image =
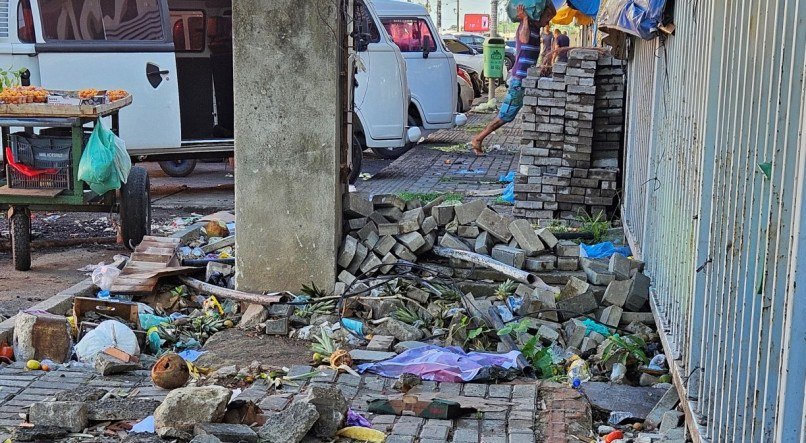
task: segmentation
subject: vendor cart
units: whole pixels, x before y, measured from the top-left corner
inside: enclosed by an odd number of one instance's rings
[[[72,105],[39,103],[19,104],[0,104],[0,125],[3,147],[10,147],[21,140],[34,140],[38,143],[61,143],[61,162],[58,168],[50,168],[51,173],[30,177],[21,174],[9,164],[9,160],[17,162],[18,158],[9,159],[3,148],[3,176],[0,180],[0,209],[8,211],[8,215],[12,254],[15,269],[26,272],[31,266],[30,244],[31,230],[30,216],[32,210],[76,212],[119,212],[121,222],[120,233],[126,247],[133,248],[150,232],[151,215],[148,171],[141,167],[132,167],[127,182],[117,191],[111,191],[101,195],[95,194],[78,177],[78,167],[85,145],[85,138],[100,117],[111,117],[111,130],[117,135],[119,128],[119,110],[132,103],[131,95],[119,100],[99,105]],[[51,150],[46,154],[58,156],[60,152]],[[27,150],[33,148],[23,144]],[[45,155],[45,160],[53,159]]]

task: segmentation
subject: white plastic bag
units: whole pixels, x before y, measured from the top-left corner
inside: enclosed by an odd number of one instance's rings
[[[102,263],[94,270],[93,270],[91,278],[93,283],[103,291],[109,291],[115,280],[121,273],[120,269],[112,265],[104,265]]]
[[[117,348],[131,355],[136,356],[140,354],[140,349],[137,341],[137,337],[131,329],[122,323],[114,320],[108,320],[101,323],[94,329],[86,334],[79,342],[75,348],[79,361],[87,363],[93,363],[98,354],[108,348],[113,347]]]

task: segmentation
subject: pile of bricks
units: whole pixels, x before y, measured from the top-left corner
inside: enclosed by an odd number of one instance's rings
[[[369,276],[392,273],[395,264],[400,260],[416,262],[426,255],[431,262],[438,261],[430,252],[435,245],[458,250],[469,251],[488,256],[510,266],[538,273],[554,271],[579,271],[579,246],[571,241],[559,241],[547,228],[535,229],[528,220],[510,218],[497,213],[482,200],[463,203],[435,201],[424,206],[417,200],[407,202],[395,195],[377,195],[370,201],[359,193],[346,194],[344,203],[346,236],[338,259],[340,270],[337,294],[360,275]],[[451,268],[470,268],[474,266],[465,262],[450,262]],[[452,272],[449,266],[444,272]]]
[[[539,77],[540,69],[532,68],[523,83],[526,90],[523,114],[523,139],[519,169],[515,182],[515,201],[514,215],[547,224],[552,222],[572,225],[578,222],[580,215],[607,212],[613,205],[618,186],[618,158],[623,122],[623,70],[613,59],[594,49],[576,49],[569,51],[568,63],[554,63],[551,77]]]

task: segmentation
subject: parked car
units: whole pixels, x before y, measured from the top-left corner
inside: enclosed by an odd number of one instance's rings
[[[483,44],[487,37],[483,35],[474,33],[454,33],[452,35],[463,43],[469,46],[481,54],[483,54]],[[508,45],[505,48],[505,62],[507,70],[511,70],[515,62],[516,53],[514,43],[512,46]]]
[[[458,64],[468,66],[477,72],[481,73],[481,80],[485,89],[487,88],[486,75],[484,71],[484,60],[483,55],[480,54],[472,48],[457,39],[451,35],[447,35],[443,37],[443,41],[446,46],[453,54],[455,59]],[[508,78],[508,70],[505,65],[504,70],[504,78]]]
[[[483,83],[481,79],[481,73],[466,65],[461,64],[457,64],[457,67],[461,69],[466,73],[467,73],[471,80],[471,86],[473,87],[474,97],[476,98],[481,97],[484,87]]]
[[[472,79],[466,71],[460,67],[457,67],[457,77],[458,91],[457,112],[461,113],[469,111],[472,107],[473,102],[476,97]]]
[[[372,3],[387,33],[399,48],[406,63],[406,71],[411,98],[408,115],[409,125],[419,127],[424,135],[434,131],[464,125],[467,120],[466,115],[455,112],[457,101],[456,72],[456,62],[453,56],[445,47],[425,7],[415,3],[386,0],[373,0]],[[417,143],[411,142],[403,149],[392,152],[388,157],[395,158]]]

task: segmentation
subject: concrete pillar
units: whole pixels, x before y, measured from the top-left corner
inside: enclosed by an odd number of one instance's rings
[[[237,254],[236,283],[239,290],[252,291],[299,290],[304,283],[315,282],[318,287],[333,288],[341,223],[340,146],[342,121],[339,77],[341,61],[337,3],[317,0],[238,0],[233,2],[235,132],[235,199],[237,223]]]

